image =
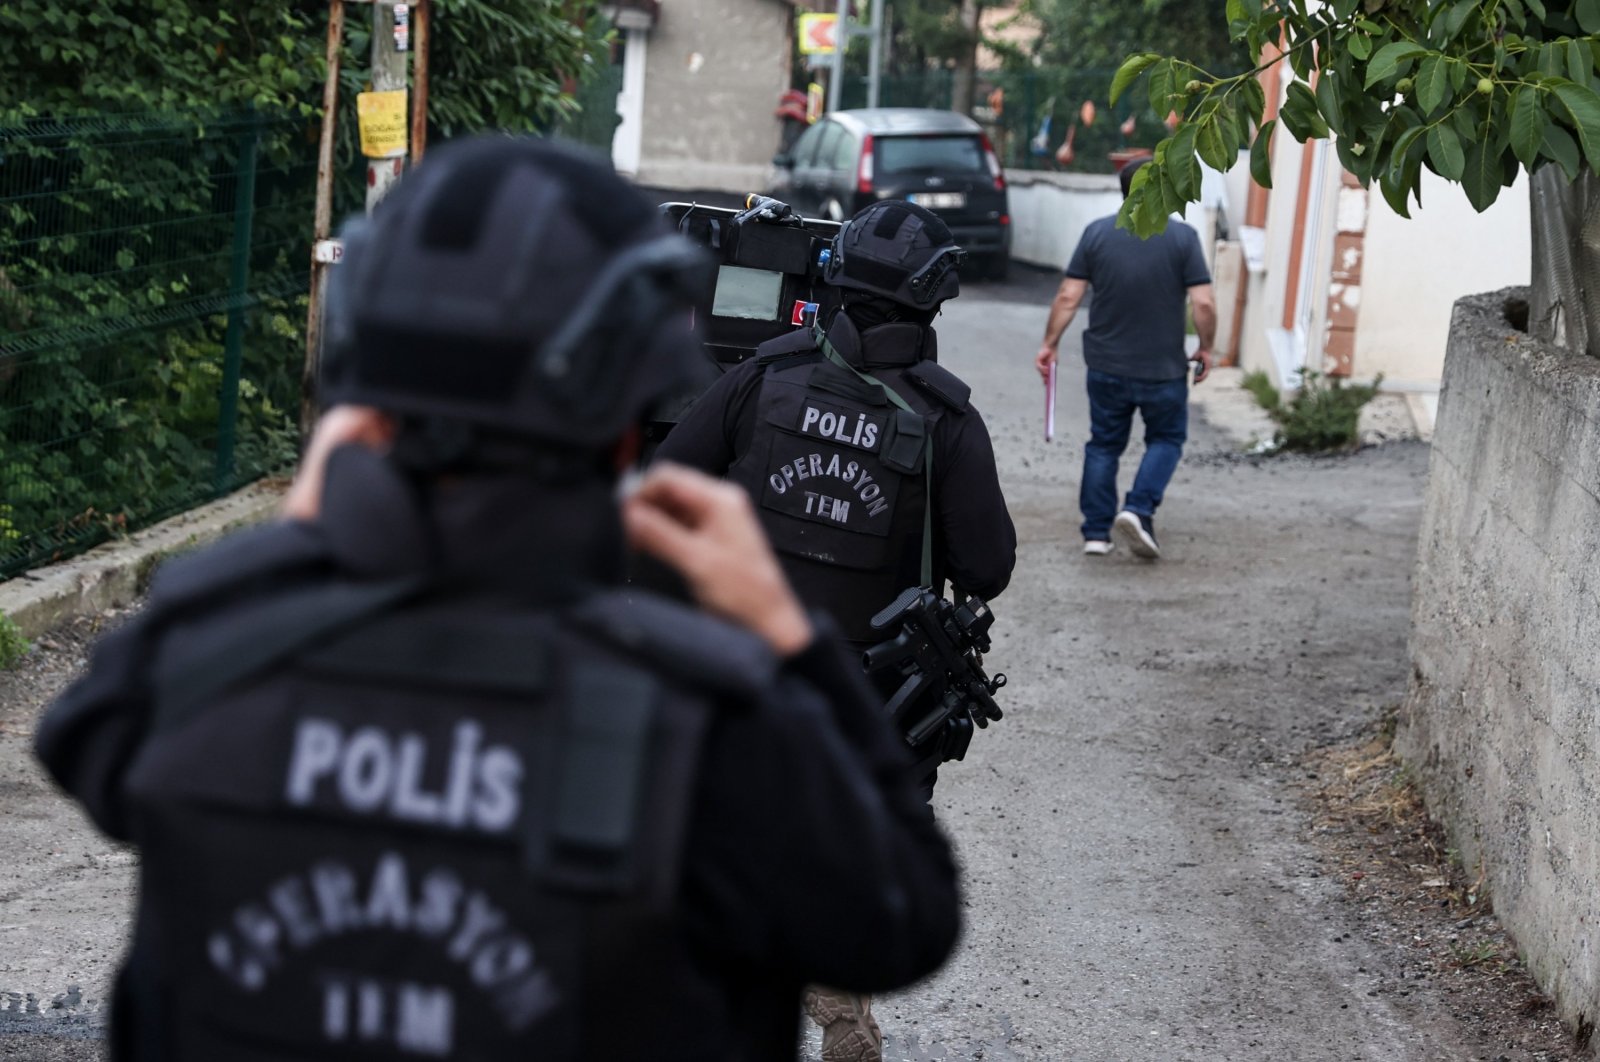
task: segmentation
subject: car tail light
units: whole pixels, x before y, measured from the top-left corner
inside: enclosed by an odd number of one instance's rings
[[[999,218],[999,224],[1003,226],[1008,226],[1011,220],[1008,214],[1001,214]]]
[[[874,146],[873,137],[868,133],[863,139],[861,155],[858,168],[857,179],[857,189],[859,193],[870,194],[873,190],[873,180],[874,168],[873,164]]]
[[[1003,169],[996,153],[989,139],[986,134],[980,134],[981,144],[994,184],[995,191],[1005,191],[1006,185]]]

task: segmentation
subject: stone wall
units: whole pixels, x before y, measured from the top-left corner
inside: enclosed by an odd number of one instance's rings
[[[1592,1026],[1600,1012],[1600,532],[1600,361],[1537,342],[1507,320],[1526,319],[1525,288],[1460,299],[1453,315],[1416,570],[1411,647],[1414,673],[1397,740],[1398,751],[1416,770],[1434,814],[1444,821],[1470,875],[1483,868],[1497,914],[1514,936],[1535,976],[1574,1027]]]

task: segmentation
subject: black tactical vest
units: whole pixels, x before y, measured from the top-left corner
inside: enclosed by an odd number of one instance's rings
[[[942,415],[966,405],[942,398],[927,382],[956,379],[934,363],[907,358],[904,364],[870,369],[871,380],[825,356],[811,337],[795,336],[768,347],[750,445],[729,469],[728,478],[747,488],[794,585],[807,604],[829,611],[851,642],[875,641],[868,620],[905,588],[922,583],[923,540],[927,514],[930,443]],[[829,332],[829,340],[854,355],[861,341],[842,312]]]
[[[143,863],[136,941],[118,988],[117,1056],[178,1062],[283,1062],[308,1059],[729,1059],[723,993],[691,962],[675,903],[701,742],[714,703],[753,696],[771,676],[771,656],[712,620],[662,602],[601,595],[565,611],[486,614],[483,605],[427,599],[407,585],[317,582],[172,630],[156,663],[154,731],[129,768],[126,788]]]

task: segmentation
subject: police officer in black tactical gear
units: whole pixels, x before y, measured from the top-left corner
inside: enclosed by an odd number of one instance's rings
[[[990,600],[1006,587],[1015,563],[1016,536],[998,480],[990,437],[963,381],[936,363],[936,335],[930,324],[944,301],[958,295],[961,252],[945,223],[926,209],[901,201],[883,201],[861,211],[840,230],[830,249],[823,279],[842,289],[842,305],[825,328],[804,329],[760,345],[755,356],[721,377],[662,442],[656,457],[727,477],[748,491],[791,580],[805,602],[830,614],[858,652],[884,640],[869,621],[907,587],[926,586],[940,593],[947,579],[966,592]],[[823,1062],[879,1062],[882,1038],[866,996],[825,980],[834,987],[808,992],[805,1009],[824,1029]],[[930,795],[941,750],[918,749]]]
[[[830,249],[823,279],[842,289],[842,307],[822,329],[803,329],[760,345],[755,356],[721,377],[686,414],[658,449],[657,457],[723,476],[747,488],[791,579],[806,602],[831,614],[856,649],[882,641],[868,620],[909,586],[943,587],[945,580],[988,601],[1005,589],[1015,563],[1016,535],[998,481],[991,441],[964,382],[938,364],[933,319],[944,301],[959,294],[958,266],[962,255],[945,223],[926,209],[901,201],[882,201],[861,211],[842,228]]]
[[[162,568],[146,609],[97,645],[88,671],[46,714],[36,736],[40,758],[104,831],[141,849],[140,907],[113,1006],[113,1058],[189,1062],[325,1059],[793,1060],[801,985],[819,979],[869,991],[905,985],[938,967],[958,932],[958,901],[951,857],[854,663],[791,593],[742,492],[685,469],[658,469],[620,506],[615,490],[648,409],[698,356],[687,319],[701,292],[702,262],[607,165],[546,142],[494,137],[437,150],[347,240],[329,307],[324,417],[278,522]],[[698,610],[618,590],[627,541],[678,569],[702,605]]]

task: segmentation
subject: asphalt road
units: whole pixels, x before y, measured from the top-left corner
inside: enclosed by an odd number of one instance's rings
[[[934,804],[960,850],[968,892],[964,944],[936,979],[877,1005],[893,1060],[1422,1060],[1484,1057],[1424,983],[1405,994],[1375,991],[1402,974],[1403,957],[1364,940],[1306,838],[1309,817],[1296,803],[1299,752],[1357,731],[1404,692],[1408,584],[1428,454],[1419,444],[1393,445],[1338,459],[1263,461],[1234,457],[1224,437],[1200,423],[1157,525],[1167,556],[1157,564],[1080,555],[1075,497],[1085,420],[1080,359],[1067,357],[1057,442],[1042,442],[1040,388],[1031,366],[1054,278],[1025,272],[1006,285],[973,286],[940,321],[942,360],[969,381],[991,428],[1022,549],[1013,587],[998,600],[992,667],[1007,672],[1006,719],[978,736],[966,761],[943,769]],[[0,677],[0,852],[0,1058],[97,1060],[104,996],[131,899],[131,858],[98,840],[44,785],[24,754],[34,712],[79,661],[74,641],[65,635],[17,675]]]

